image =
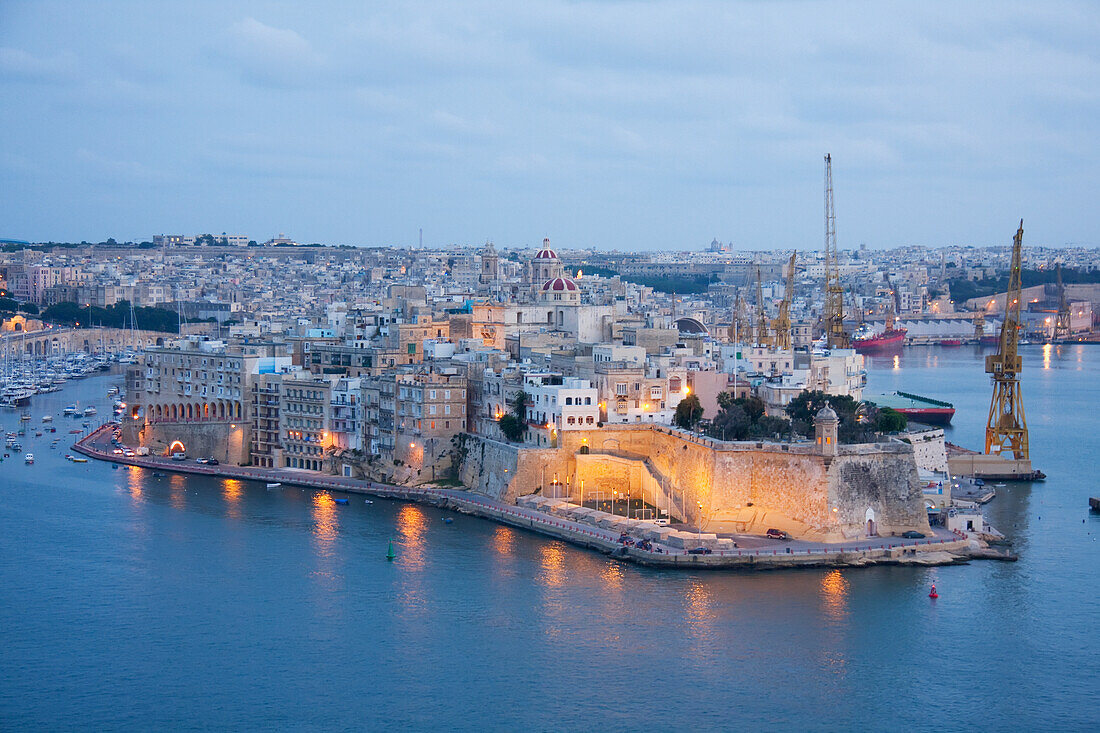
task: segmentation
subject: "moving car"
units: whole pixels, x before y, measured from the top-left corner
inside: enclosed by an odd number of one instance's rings
[[[774,528],[772,529],[768,529],[765,536],[771,539],[788,540],[794,539],[788,532]]]
[[[923,533],[916,531],[911,530],[902,533],[901,536],[902,538],[911,539],[917,539],[924,538],[927,536]]]
[[[699,547],[688,550],[688,554],[699,555],[707,555],[712,554],[713,551],[709,548],[702,547]]]

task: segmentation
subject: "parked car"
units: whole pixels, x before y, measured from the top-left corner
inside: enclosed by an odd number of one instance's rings
[[[911,530],[902,533],[901,537],[908,539],[919,539],[924,538],[927,536],[923,533],[916,531]]]
[[[195,462],[198,464],[207,464],[209,461],[209,459],[203,457],[195,458]]]
[[[710,548],[700,547],[696,547],[698,548],[689,549],[687,554],[700,555],[707,555],[712,554],[712,550]]]
[[[767,530],[766,535],[769,539],[788,540],[794,539],[789,533],[785,531],[773,528]]]
[[[176,452],[171,454],[171,460],[178,461],[183,461],[187,459],[187,454],[180,452]]]
[[[126,457],[135,457],[135,452],[131,449],[125,449],[122,454]]]
[[[207,465],[219,465],[219,461],[215,458],[211,457],[206,460]]]

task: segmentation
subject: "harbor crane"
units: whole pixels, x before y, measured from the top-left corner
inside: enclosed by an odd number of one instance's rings
[[[768,320],[766,311],[764,307],[762,292],[761,273],[759,266],[757,264],[756,271],[756,309],[757,323],[755,344],[759,346],[767,346],[772,342],[768,332]]]
[[[850,347],[850,338],[844,327],[844,291],[839,281],[837,244],[831,163],[831,154],[825,155],[825,307],[824,311],[826,346],[831,349],[842,349]]]
[[[992,375],[993,391],[985,437],[985,455],[1002,455],[1009,452],[1016,460],[1029,459],[1029,442],[1024,409],[1021,397],[1019,376],[1022,369],[1022,360],[1018,353],[1021,301],[1021,255],[1023,231],[1023,219],[1014,238],[1009,285],[1006,296],[1004,318],[1001,326],[998,353],[986,357],[986,372]]]
[[[790,308],[793,296],[794,279],[796,252],[792,252],[788,266],[785,284],[784,297],[779,306],[778,315],[772,322],[773,337],[775,348],[779,350],[790,350],[792,346],[792,339],[790,313]]]
[[[1062,267],[1060,262],[1057,267],[1057,286],[1059,293],[1059,308],[1056,316],[1053,333],[1053,340],[1058,341],[1069,337],[1071,329],[1071,316],[1070,307],[1067,299],[1062,277]]]

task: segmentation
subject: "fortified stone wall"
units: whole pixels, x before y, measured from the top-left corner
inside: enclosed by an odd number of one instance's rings
[[[246,465],[249,459],[249,447],[245,437],[247,432],[241,424],[225,422],[208,422],[174,423],[163,422],[148,424],[138,434],[139,445],[149,448],[151,454],[165,455],[173,442],[178,440],[183,443],[186,454],[191,458],[212,457],[222,462],[234,465]]]
[[[566,431],[560,434],[560,448],[532,450],[471,436],[470,448],[460,468],[460,479],[474,490],[511,501],[518,495],[538,493],[579,502],[613,498],[613,492],[639,499],[707,531],[762,533],[773,526],[799,537],[828,540],[928,529],[912,446],[902,443],[840,446],[837,457],[822,457],[811,443],[789,444],[717,441],[661,426],[618,426],[589,431]],[[551,485],[556,476],[561,485]]]

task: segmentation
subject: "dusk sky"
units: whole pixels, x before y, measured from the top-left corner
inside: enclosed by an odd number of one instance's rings
[[[1098,246],[1100,174],[1100,3],[1092,2],[487,2],[1,2],[0,13],[0,237],[30,240],[150,239],[154,233],[240,233],[262,241],[280,232],[304,242],[363,245],[413,245],[422,226],[426,245],[466,244],[533,245],[547,235],[559,246],[631,250],[699,249],[715,237],[741,248],[821,248],[823,155],[832,153],[840,247],[1008,243],[1023,217],[1029,244]]]

